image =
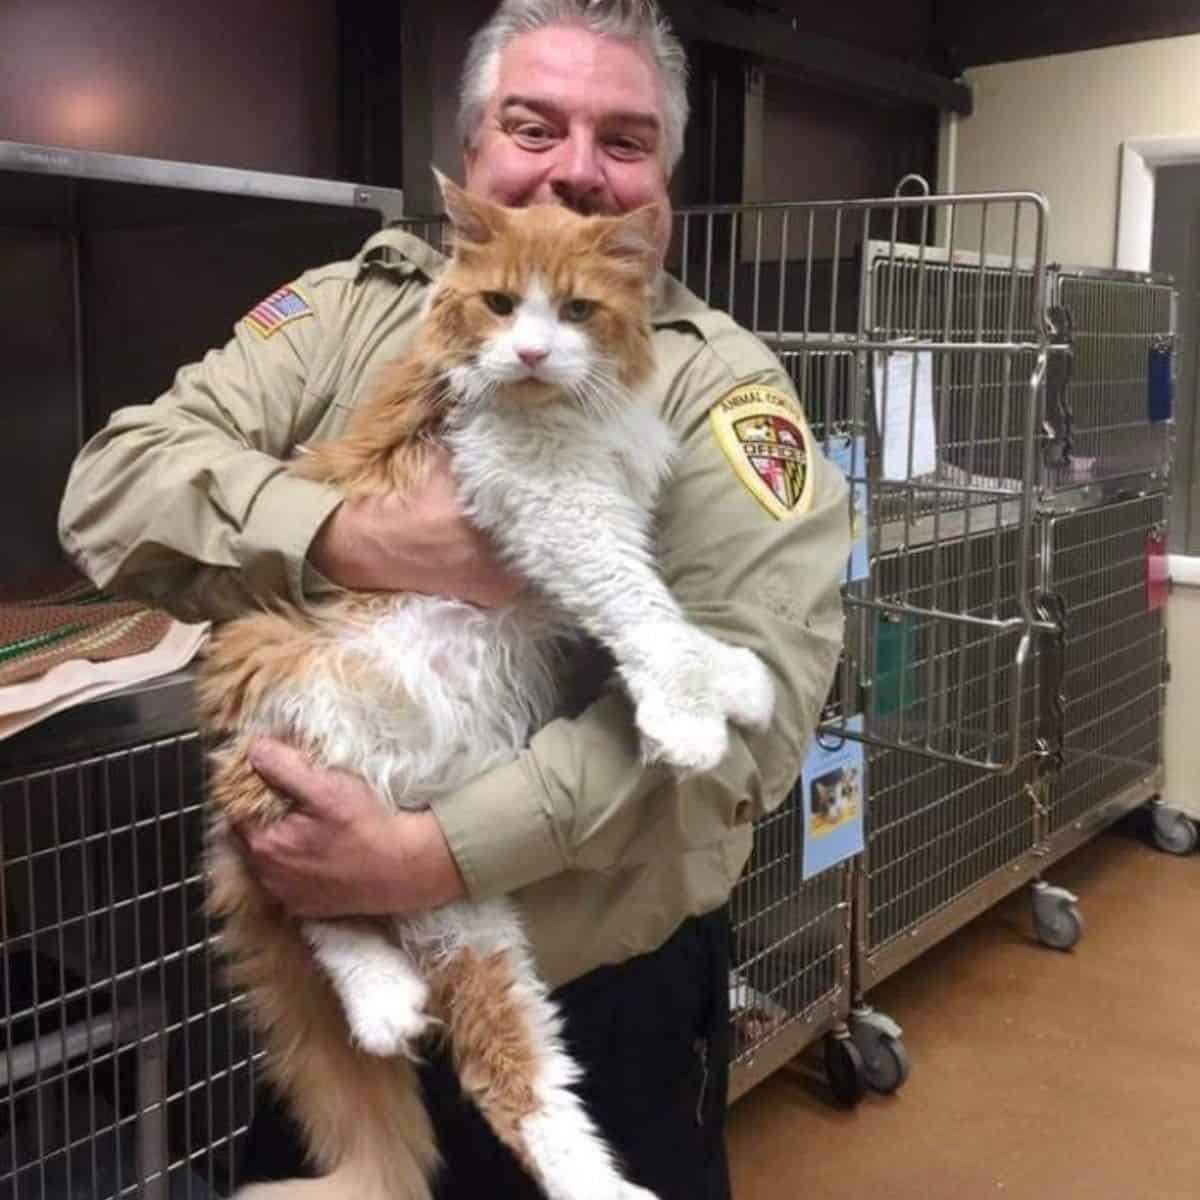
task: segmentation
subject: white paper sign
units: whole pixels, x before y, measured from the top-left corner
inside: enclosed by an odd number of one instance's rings
[[[933,407],[932,354],[928,351],[895,350],[876,354],[874,368],[874,388],[877,426],[883,437],[882,473],[885,480],[902,480],[934,472],[937,467],[936,433]]]

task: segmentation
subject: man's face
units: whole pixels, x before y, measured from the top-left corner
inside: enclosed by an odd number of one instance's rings
[[[660,241],[664,249],[670,230],[670,212],[662,154],[663,136],[662,106],[656,70],[650,57],[634,46],[601,37],[579,27],[555,26],[524,35],[511,42],[500,58],[498,84],[489,102],[475,144],[466,151],[466,185],[471,192],[503,205],[562,204],[582,213],[618,214],[655,202],[663,208]]]

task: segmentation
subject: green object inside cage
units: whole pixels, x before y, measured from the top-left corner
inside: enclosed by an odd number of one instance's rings
[[[878,716],[894,715],[912,707],[919,699],[917,671],[915,667],[916,632],[915,623],[911,618],[890,614],[879,614],[876,630],[876,671],[874,680],[875,712]]]

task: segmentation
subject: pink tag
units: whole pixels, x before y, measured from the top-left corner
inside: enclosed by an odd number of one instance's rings
[[[1167,605],[1169,592],[1169,574],[1166,541],[1164,534],[1152,531],[1147,535],[1146,546],[1146,594],[1148,611],[1155,611],[1163,608]]]

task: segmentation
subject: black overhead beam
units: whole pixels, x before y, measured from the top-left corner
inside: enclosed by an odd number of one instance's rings
[[[737,10],[717,2],[699,4],[691,0],[666,0],[661,4],[678,33],[685,38],[703,40],[799,68],[808,75],[892,99],[967,115],[973,111],[972,91],[966,84],[834,39],[804,32],[796,19]]]

